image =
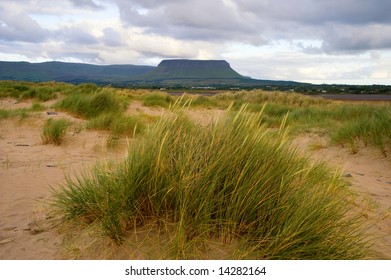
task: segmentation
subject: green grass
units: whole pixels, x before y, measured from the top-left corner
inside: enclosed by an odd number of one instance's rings
[[[66,111],[78,117],[89,119],[90,118],[95,118],[101,114],[108,113],[114,113],[123,112],[126,107],[126,100],[122,97],[116,94],[114,90],[107,88],[103,88],[99,90],[92,93],[87,94],[73,93],[67,96],[56,104],[55,107],[61,110]]]
[[[60,145],[63,143],[66,132],[69,125],[68,121],[64,119],[55,120],[53,119],[48,119],[45,123],[43,127],[41,135],[41,139],[43,144],[49,144]]]
[[[223,244],[232,244],[234,249],[222,257],[245,259],[358,259],[367,257],[368,244],[364,240],[361,220],[352,214],[351,195],[338,173],[333,173],[322,164],[313,164],[287,145],[285,130],[271,131],[259,123],[260,115],[251,113],[243,107],[236,112],[227,111],[224,117],[207,127],[197,126],[179,112],[161,119],[142,136],[132,143],[123,162],[115,165],[99,165],[90,173],[84,173],[74,180],[67,178],[66,184],[54,192],[53,208],[55,213],[64,223],[71,222],[87,227],[92,224],[99,226],[100,232],[119,243],[125,242],[126,236],[154,220],[158,226],[158,233],[155,239],[163,238],[171,258],[204,258],[203,253],[214,249],[210,245],[216,240],[223,240]],[[162,256],[166,252],[155,252],[155,256]]]
[[[170,104],[174,102],[174,98],[171,96],[165,93],[157,93],[151,92],[153,93],[148,93],[144,95],[141,97],[142,101],[142,104],[145,106],[153,107],[158,106],[165,108],[167,108],[171,105]]]
[[[43,111],[47,109],[46,107],[39,103],[33,103],[30,109],[29,110],[33,112],[39,112]]]
[[[63,83],[48,82],[36,83],[31,82],[11,81],[0,81],[0,97],[12,97],[18,99],[33,99],[39,101],[46,101],[57,98],[57,93],[63,93],[71,90],[74,86],[69,84]]]
[[[11,115],[11,114],[10,110],[0,109],[0,120],[6,119],[10,117]]]
[[[89,120],[87,127],[88,129],[105,130],[109,131],[113,134],[119,136],[123,135],[134,136],[144,131],[145,127],[145,123],[140,117],[136,116],[126,116],[122,113],[117,112],[113,113],[107,113],[101,114],[94,118]]]
[[[337,130],[331,136],[332,141],[344,145],[349,145],[353,153],[357,153],[359,148],[360,143],[377,147],[386,157],[387,155],[387,151],[391,149],[391,106],[382,106],[384,107],[373,108],[369,113],[346,122]]]
[[[32,113],[40,112],[46,109],[46,107],[39,103],[33,103],[33,104],[30,108],[10,109],[0,109],[0,120],[11,118],[18,118],[22,120],[26,119],[31,116],[31,112]]]
[[[30,112],[34,111],[30,109],[13,109],[15,110],[0,109],[0,120],[11,118],[17,118],[20,120],[24,120],[30,117]]]

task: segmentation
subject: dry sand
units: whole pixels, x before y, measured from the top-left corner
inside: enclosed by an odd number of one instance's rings
[[[316,161],[325,161],[332,169],[340,171],[349,183],[351,190],[358,194],[357,201],[357,209],[367,220],[370,225],[370,233],[374,239],[375,258],[380,259],[391,259],[391,159],[383,155],[378,149],[361,146],[357,154],[353,154],[349,148],[345,147],[331,145],[327,138],[314,134],[309,134],[297,137],[293,141],[295,145]]]
[[[124,154],[124,150],[107,151],[104,144],[108,136],[104,133],[77,129],[77,123],[84,122],[63,113],[49,117],[45,111],[32,118],[22,121],[11,119],[0,121],[0,259],[13,259],[17,260],[30,259],[60,259],[65,257],[59,253],[63,248],[62,237],[52,226],[52,218],[48,217],[47,202],[50,195],[50,187],[57,188],[64,180],[64,173],[76,174],[86,168],[90,167],[99,159],[107,159],[120,160]],[[391,259],[391,160],[381,155],[378,151],[367,148],[362,149],[354,155],[346,148],[332,146],[322,137],[315,135],[307,135],[295,138],[294,143],[316,160],[326,160],[332,168],[341,168],[351,183],[351,188],[360,193],[358,201],[361,201],[357,208],[373,224],[371,235],[380,237],[376,240],[376,258]],[[60,146],[42,145],[40,137],[41,130],[44,120],[50,117],[55,118],[67,118],[76,124],[68,132],[65,143]],[[191,116],[202,124],[215,119],[221,114],[221,110],[211,109],[192,110]],[[141,113],[156,116],[161,114],[162,110],[143,107],[139,102],[131,103],[128,113]],[[17,103],[14,99],[1,99],[0,108],[27,108],[31,106],[30,102]]]

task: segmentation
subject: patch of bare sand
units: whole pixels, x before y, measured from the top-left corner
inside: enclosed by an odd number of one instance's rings
[[[217,120],[223,115],[224,111],[225,110],[217,109],[210,109],[204,108],[196,109],[198,108],[193,108],[188,110],[188,115],[193,121],[202,125],[206,125]]]
[[[108,156],[104,148],[107,137],[104,133],[81,130],[70,128],[66,137],[65,143],[60,146],[42,145],[40,135],[44,118],[66,118],[72,121],[81,122],[63,113],[53,116],[48,116],[45,111],[37,116],[21,122],[16,120],[4,120],[0,122],[0,255],[0,259],[56,259],[60,257],[57,253],[61,242],[61,237],[52,227],[52,221],[48,215],[46,203],[51,194],[50,187],[57,187],[64,182],[64,173],[76,174],[87,168],[91,167],[98,159],[102,159]],[[123,152],[109,154],[111,158],[122,158]]]
[[[378,149],[366,147],[361,147],[355,155],[347,147],[336,146],[330,145],[327,138],[314,134],[308,134],[296,137],[293,141],[296,146],[303,151],[313,159],[324,161],[332,168],[341,170],[346,178],[350,183],[350,188],[360,195],[357,200],[358,204],[358,209],[371,225],[370,232],[375,240],[374,250],[377,258],[382,259],[391,259],[391,159],[383,155]]]
[[[0,99],[0,109],[10,110],[19,109],[27,109],[31,107],[33,103],[31,99],[22,100],[18,100],[14,98],[8,97],[9,98],[4,98]],[[40,102],[41,105],[46,107],[49,108],[59,100],[57,99],[53,99],[45,102]]]
[[[143,114],[152,116],[156,116],[156,117],[160,116],[164,113],[165,109],[161,107],[147,107],[142,105],[142,102],[138,101],[132,101],[129,105],[127,109],[127,113],[130,114]]]

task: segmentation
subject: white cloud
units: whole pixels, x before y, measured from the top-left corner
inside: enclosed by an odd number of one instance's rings
[[[391,55],[391,2],[387,0],[330,0],[326,1],[312,0],[276,0],[272,1],[258,0],[117,0],[60,0],[56,1],[40,0],[0,0],[0,60],[59,60],[109,64],[113,63],[146,64],[155,65],[165,58],[216,59],[225,59],[241,74],[263,79],[278,79],[317,82],[390,83]]]

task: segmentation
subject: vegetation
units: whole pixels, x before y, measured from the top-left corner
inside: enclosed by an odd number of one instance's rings
[[[87,129],[105,130],[109,131],[115,135],[119,136],[124,135],[134,136],[142,132],[145,128],[145,124],[141,118],[136,116],[126,116],[121,113],[118,112],[114,113],[104,113],[90,120],[87,125]]]
[[[23,82],[5,81],[0,81],[0,97],[12,97],[18,99],[34,99],[37,101],[47,101],[56,98],[58,93],[69,91],[73,86],[68,84],[60,83],[47,82],[39,83]]]
[[[358,147],[361,142],[367,145],[369,144],[379,148],[382,153],[387,157],[387,149],[391,149],[391,106],[386,106],[380,107],[374,110],[367,106],[363,106],[360,108],[368,110],[368,113],[358,118],[352,118],[351,113],[349,114],[352,119],[343,124],[336,132],[331,135],[332,140],[337,143],[349,145],[353,153],[358,152]]]
[[[345,145],[349,145],[354,153],[358,151],[360,144],[377,146],[383,154],[387,156],[387,150],[391,149],[390,127],[391,119],[391,105],[387,104],[379,104],[373,105],[360,103],[354,104],[344,103],[342,104],[318,98],[314,98],[293,93],[279,92],[250,91],[248,92],[226,93],[204,98],[209,101],[207,106],[226,108],[229,104],[233,103],[233,109],[237,109],[247,103],[249,111],[256,112],[263,112],[260,122],[270,127],[278,127],[283,118],[288,115],[286,122],[290,129],[291,134],[298,134],[311,131],[325,134],[329,136],[333,143]]]
[[[113,89],[107,88],[102,88],[92,93],[81,94],[77,92],[69,94],[55,105],[55,108],[69,112],[73,114],[74,116],[82,118],[93,118],[97,117],[101,114],[108,113],[118,113],[123,112],[126,107],[126,100],[117,95]]]
[[[44,124],[42,132],[41,137],[43,144],[49,144],[60,145],[63,143],[66,132],[69,125],[68,121],[64,119],[55,120],[53,119],[48,119]]]
[[[159,106],[167,109],[174,100],[171,96],[165,93],[149,93],[142,96],[142,101],[144,106],[152,106],[150,107]]]
[[[0,62],[0,79],[17,80],[23,80],[35,82],[56,81],[61,82],[82,83],[91,82],[105,85],[110,84],[121,83],[133,79],[155,68],[150,66],[124,65],[111,65],[103,66],[87,64],[77,63],[51,62],[38,63],[16,62]]]
[[[310,132],[330,137],[331,144],[348,145],[354,154],[362,145],[375,146],[387,157],[391,149],[391,104],[339,103],[289,92],[249,91],[231,91],[210,96],[186,94],[180,98],[158,91],[101,88],[93,84],[31,83],[2,81],[0,85],[0,98],[33,99],[31,108],[13,109],[0,108],[0,120],[8,118],[26,118],[47,108],[39,102],[58,96],[62,98],[53,106],[85,120],[87,128],[109,131],[106,147],[113,148],[124,142],[123,136],[135,137],[130,142],[126,157],[121,163],[100,163],[90,172],[83,173],[76,179],[67,178],[66,183],[54,193],[53,207],[56,215],[67,225],[72,224],[94,229],[114,242],[128,246],[134,251],[146,246],[139,239],[130,240],[130,235],[149,228],[153,241],[160,242],[158,251],[152,244],[149,251],[143,251],[149,258],[216,258],[211,252],[220,252],[218,258],[319,259],[355,259],[367,257],[368,244],[365,240],[365,227],[353,208],[352,196],[338,174],[330,171],[322,164],[313,164],[287,145],[287,137]],[[176,106],[187,106],[190,110],[213,108],[227,110],[224,116],[213,123],[198,125],[186,118]],[[59,145],[64,141],[69,121],[49,119],[42,128],[42,142]],[[168,109],[169,113],[161,119],[143,115],[131,116],[126,113],[127,104],[131,99],[140,100],[144,106],[159,106]]]
[[[125,161],[116,165],[98,165],[89,175],[85,174],[74,180],[67,178],[67,182],[60,190],[54,191],[54,210],[65,221],[78,221],[85,225],[92,224],[99,225],[102,232],[119,243],[123,242],[128,232],[154,221],[159,225],[159,233],[156,237],[168,236],[169,252],[175,258],[204,258],[196,253],[200,246],[207,251],[209,242],[220,240],[224,243],[237,245],[223,257],[232,258],[302,259],[356,259],[365,257],[367,246],[363,238],[360,220],[351,214],[352,206],[349,202],[351,197],[339,175],[331,172],[322,164],[311,164],[307,159],[300,156],[286,144],[284,128],[273,132],[259,125],[260,114],[250,114],[244,106],[235,113],[228,111],[225,117],[205,128],[195,125],[180,113],[163,118],[142,137],[130,146]]]
[[[33,113],[42,111],[46,109],[46,107],[39,103],[33,103],[33,105],[29,108],[23,108],[11,110],[9,109],[0,109],[0,120],[10,118],[18,118],[21,120],[28,118],[31,114],[29,113]]]

